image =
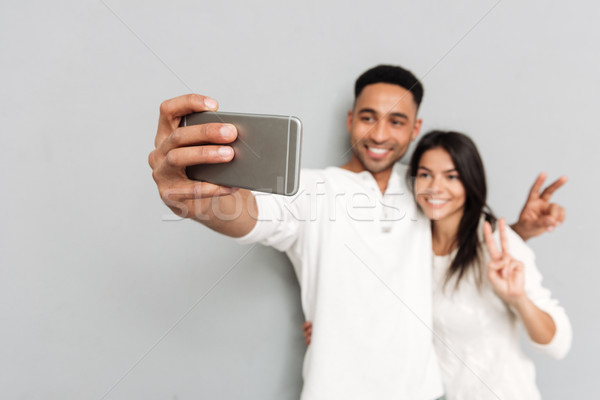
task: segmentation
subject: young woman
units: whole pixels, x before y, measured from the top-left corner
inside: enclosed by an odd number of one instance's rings
[[[520,351],[518,325],[522,323],[532,344],[537,350],[556,358],[564,357],[570,347],[571,335],[570,323],[564,311],[541,284],[542,278],[534,263],[534,255],[516,233],[506,227],[503,218],[497,223],[501,245],[499,250],[491,234],[495,219],[486,205],[486,183],[483,165],[477,149],[471,139],[461,133],[436,131],[427,134],[420,140],[410,161],[410,173],[414,180],[414,191],[417,202],[432,224],[433,268],[433,325],[435,346],[443,377],[447,399],[539,399],[540,395],[536,386],[534,364]]]
[[[490,399],[533,400],[541,398],[535,383],[535,370],[532,362],[520,349],[518,324],[522,324],[534,348],[539,351],[555,358],[562,358],[569,350],[571,339],[571,326],[564,311],[541,284],[541,276],[534,263],[534,255],[518,235],[507,227],[502,218],[498,222],[486,205],[486,183],[483,165],[476,147],[469,137],[456,132],[434,131],[422,136],[411,158],[409,172],[414,182],[413,189],[418,206],[431,221],[433,254],[433,324],[434,340],[445,388],[447,400],[481,400]],[[312,328],[308,322],[304,327],[306,337],[310,335]],[[496,226],[498,231],[493,235],[492,228]],[[500,247],[495,242],[499,237]]]

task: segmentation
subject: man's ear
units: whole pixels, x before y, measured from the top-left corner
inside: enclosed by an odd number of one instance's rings
[[[353,109],[352,109],[348,111],[347,118],[347,132],[349,133],[351,132],[351,128],[353,119]]]
[[[414,141],[417,137],[419,135],[422,124],[422,119],[416,119],[415,123],[413,127],[413,131],[411,137],[411,141]]]

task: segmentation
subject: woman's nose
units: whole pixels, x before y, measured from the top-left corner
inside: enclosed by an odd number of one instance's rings
[[[442,183],[439,176],[433,176],[433,178],[429,181],[429,185],[428,187],[433,193],[437,192],[442,189],[441,188],[442,186],[441,185]]]

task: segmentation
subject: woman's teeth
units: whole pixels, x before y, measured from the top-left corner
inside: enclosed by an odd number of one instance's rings
[[[427,199],[427,202],[433,205],[439,205],[443,204],[447,202],[447,200],[437,199]]]

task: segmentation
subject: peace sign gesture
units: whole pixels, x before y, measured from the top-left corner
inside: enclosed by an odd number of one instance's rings
[[[523,263],[513,258],[509,253],[506,231],[506,223],[504,218],[500,218],[498,226],[500,236],[501,250],[498,249],[492,235],[492,229],[489,223],[485,221],[484,230],[484,235],[491,259],[488,265],[487,275],[495,293],[505,302],[510,305],[515,306],[525,298],[524,281],[524,268]]]
[[[546,178],[546,173],[540,173],[537,178],[530,191],[527,201],[522,210],[517,223],[511,227],[525,240],[539,235],[546,231],[550,232],[564,221],[565,217],[565,211],[563,207],[555,203],[550,203],[550,199],[554,192],[566,183],[567,177],[563,176],[556,180],[542,191],[542,186]]]

